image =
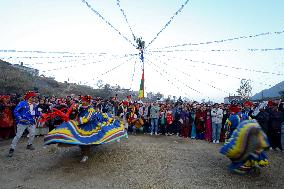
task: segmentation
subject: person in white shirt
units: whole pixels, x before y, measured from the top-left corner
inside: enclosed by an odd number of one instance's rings
[[[222,126],[223,110],[219,107],[217,103],[216,103],[211,111],[212,123],[212,137],[213,143],[219,143],[221,130]]]

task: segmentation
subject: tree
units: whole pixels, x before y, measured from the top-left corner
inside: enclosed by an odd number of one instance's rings
[[[104,98],[108,98],[112,96],[112,92],[110,84],[105,84],[103,90],[103,96]]]
[[[185,102],[189,102],[191,100],[187,97],[183,97],[182,100]]]
[[[102,80],[98,80],[96,84],[96,86],[100,89],[101,89],[105,86],[104,85]]]
[[[251,80],[246,79],[242,79],[240,85],[239,89],[237,89],[236,93],[237,91],[238,95],[240,95],[242,99],[247,100],[249,100],[251,96],[252,92],[251,94],[252,91]]]
[[[159,92],[155,95],[157,100],[160,100],[164,97],[163,94],[162,94]]]
[[[182,98],[180,97],[182,96],[180,96],[177,101],[177,103],[182,104],[183,102]]]

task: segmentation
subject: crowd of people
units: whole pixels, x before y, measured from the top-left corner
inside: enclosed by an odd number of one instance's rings
[[[237,126],[239,122],[238,118],[231,116],[237,114],[242,120],[251,119],[256,119],[259,123],[261,127],[268,137],[272,148],[283,150],[281,143],[281,125],[284,121],[284,110],[282,101],[270,101],[267,103],[256,103],[246,102],[242,104],[235,102],[229,105],[221,103],[209,104],[193,102],[184,102],[180,101],[174,102],[161,102],[145,103],[132,101],[130,96],[120,102],[116,96],[108,99],[96,98],[90,102],[97,111],[106,112],[116,115],[122,119],[128,132],[134,134],[141,133],[153,135],[175,135],[186,138],[205,140],[209,142],[217,143],[226,141],[232,132]],[[16,125],[14,111],[16,106],[21,98],[14,95],[2,95],[0,98],[0,139],[6,139],[15,136],[15,131]],[[79,106],[81,99],[81,95],[71,95],[64,98],[48,97],[37,95],[32,102],[35,106],[33,114],[39,119],[42,113],[47,113],[52,112],[54,108],[65,111],[73,104]],[[35,135],[45,135],[55,127],[64,121],[58,116],[44,123],[36,122],[36,131]],[[74,119],[78,113],[75,105],[74,111],[70,112],[70,119]]]
[[[174,135],[185,138],[203,140],[214,143],[226,142],[221,151],[221,152],[232,160],[232,170],[239,172],[245,172],[255,166],[268,165],[267,157],[264,151],[270,146],[272,149],[284,151],[284,104],[281,100],[256,103],[247,101],[243,103],[233,100],[230,105],[221,103],[209,104],[194,102],[183,102],[181,99],[176,102],[166,101],[158,101],[151,103],[147,103],[132,101],[131,96],[127,96],[124,100],[118,100],[117,95],[109,99],[93,98],[91,96],[71,95],[65,98],[47,97],[39,95],[32,91],[28,91],[22,98],[12,95],[0,95],[0,136],[3,140],[14,136],[8,156],[12,157],[17,143],[27,129],[29,133],[27,149],[31,150],[35,149],[32,143],[35,135],[47,135],[45,138],[45,144],[64,144],[79,145],[84,156],[82,160],[84,163],[87,160],[91,145],[96,145],[118,140],[122,137],[128,137],[127,132],[135,135],[139,133],[144,134],[169,136]]]

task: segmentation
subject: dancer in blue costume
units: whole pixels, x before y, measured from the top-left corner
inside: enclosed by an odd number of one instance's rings
[[[82,105],[79,109],[78,117],[77,117],[76,121],[73,120],[63,123],[53,130],[46,136],[44,140],[46,145],[55,144],[80,145],[81,151],[83,157],[81,162],[87,162],[90,152],[91,145],[98,145],[107,143],[113,141],[117,140],[122,137],[126,137],[127,133],[125,132],[123,123],[119,120],[116,119],[111,115],[107,113],[96,112],[94,108],[90,104],[92,98],[90,96],[86,96],[82,98]]]
[[[267,156],[264,150],[269,149],[269,145],[266,134],[262,130],[256,120],[247,120],[241,122],[233,132],[231,137],[227,143],[221,148],[220,152],[228,157],[232,162],[229,168],[233,173],[243,174],[248,173],[254,171],[260,172],[260,167],[264,167],[264,166],[268,165],[268,161]]]
[[[240,115],[239,117],[240,112],[240,108],[239,106],[235,104],[231,104],[229,107],[230,115],[228,119],[226,120],[225,125],[226,130],[225,137],[225,141],[227,141],[231,136],[234,130],[236,129],[240,122]]]
[[[241,122],[246,120],[250,120],[251,119],[247,112],[246,111],[242,112],[241,113],[241,108],[239,104],[237,104],[233,101],[231,105],[229,106],[230,114],[230,115],[225,124],[226,129],[227,127],[226,139],[229,139],[233,133],[234,131],[240,123]]]

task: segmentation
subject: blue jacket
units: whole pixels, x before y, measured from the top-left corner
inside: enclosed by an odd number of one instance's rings
[[[38,117],[40,114],[37,110],[36,106],[34,104],[33,110],[35,111],[35,115],[33,115],[31,114],[29,105],[27,101],[21,101],[16,107],[14,111],[14,114],[16,121],[17,124],[28,125],[34,125],[35,123],[35,117]]]
[[[230,130],[235,130],[241,121],[240,118],[240,116],[236,114],[231,114],[233,115],[230,115],[226,122],[226,125],[229,126]]]

